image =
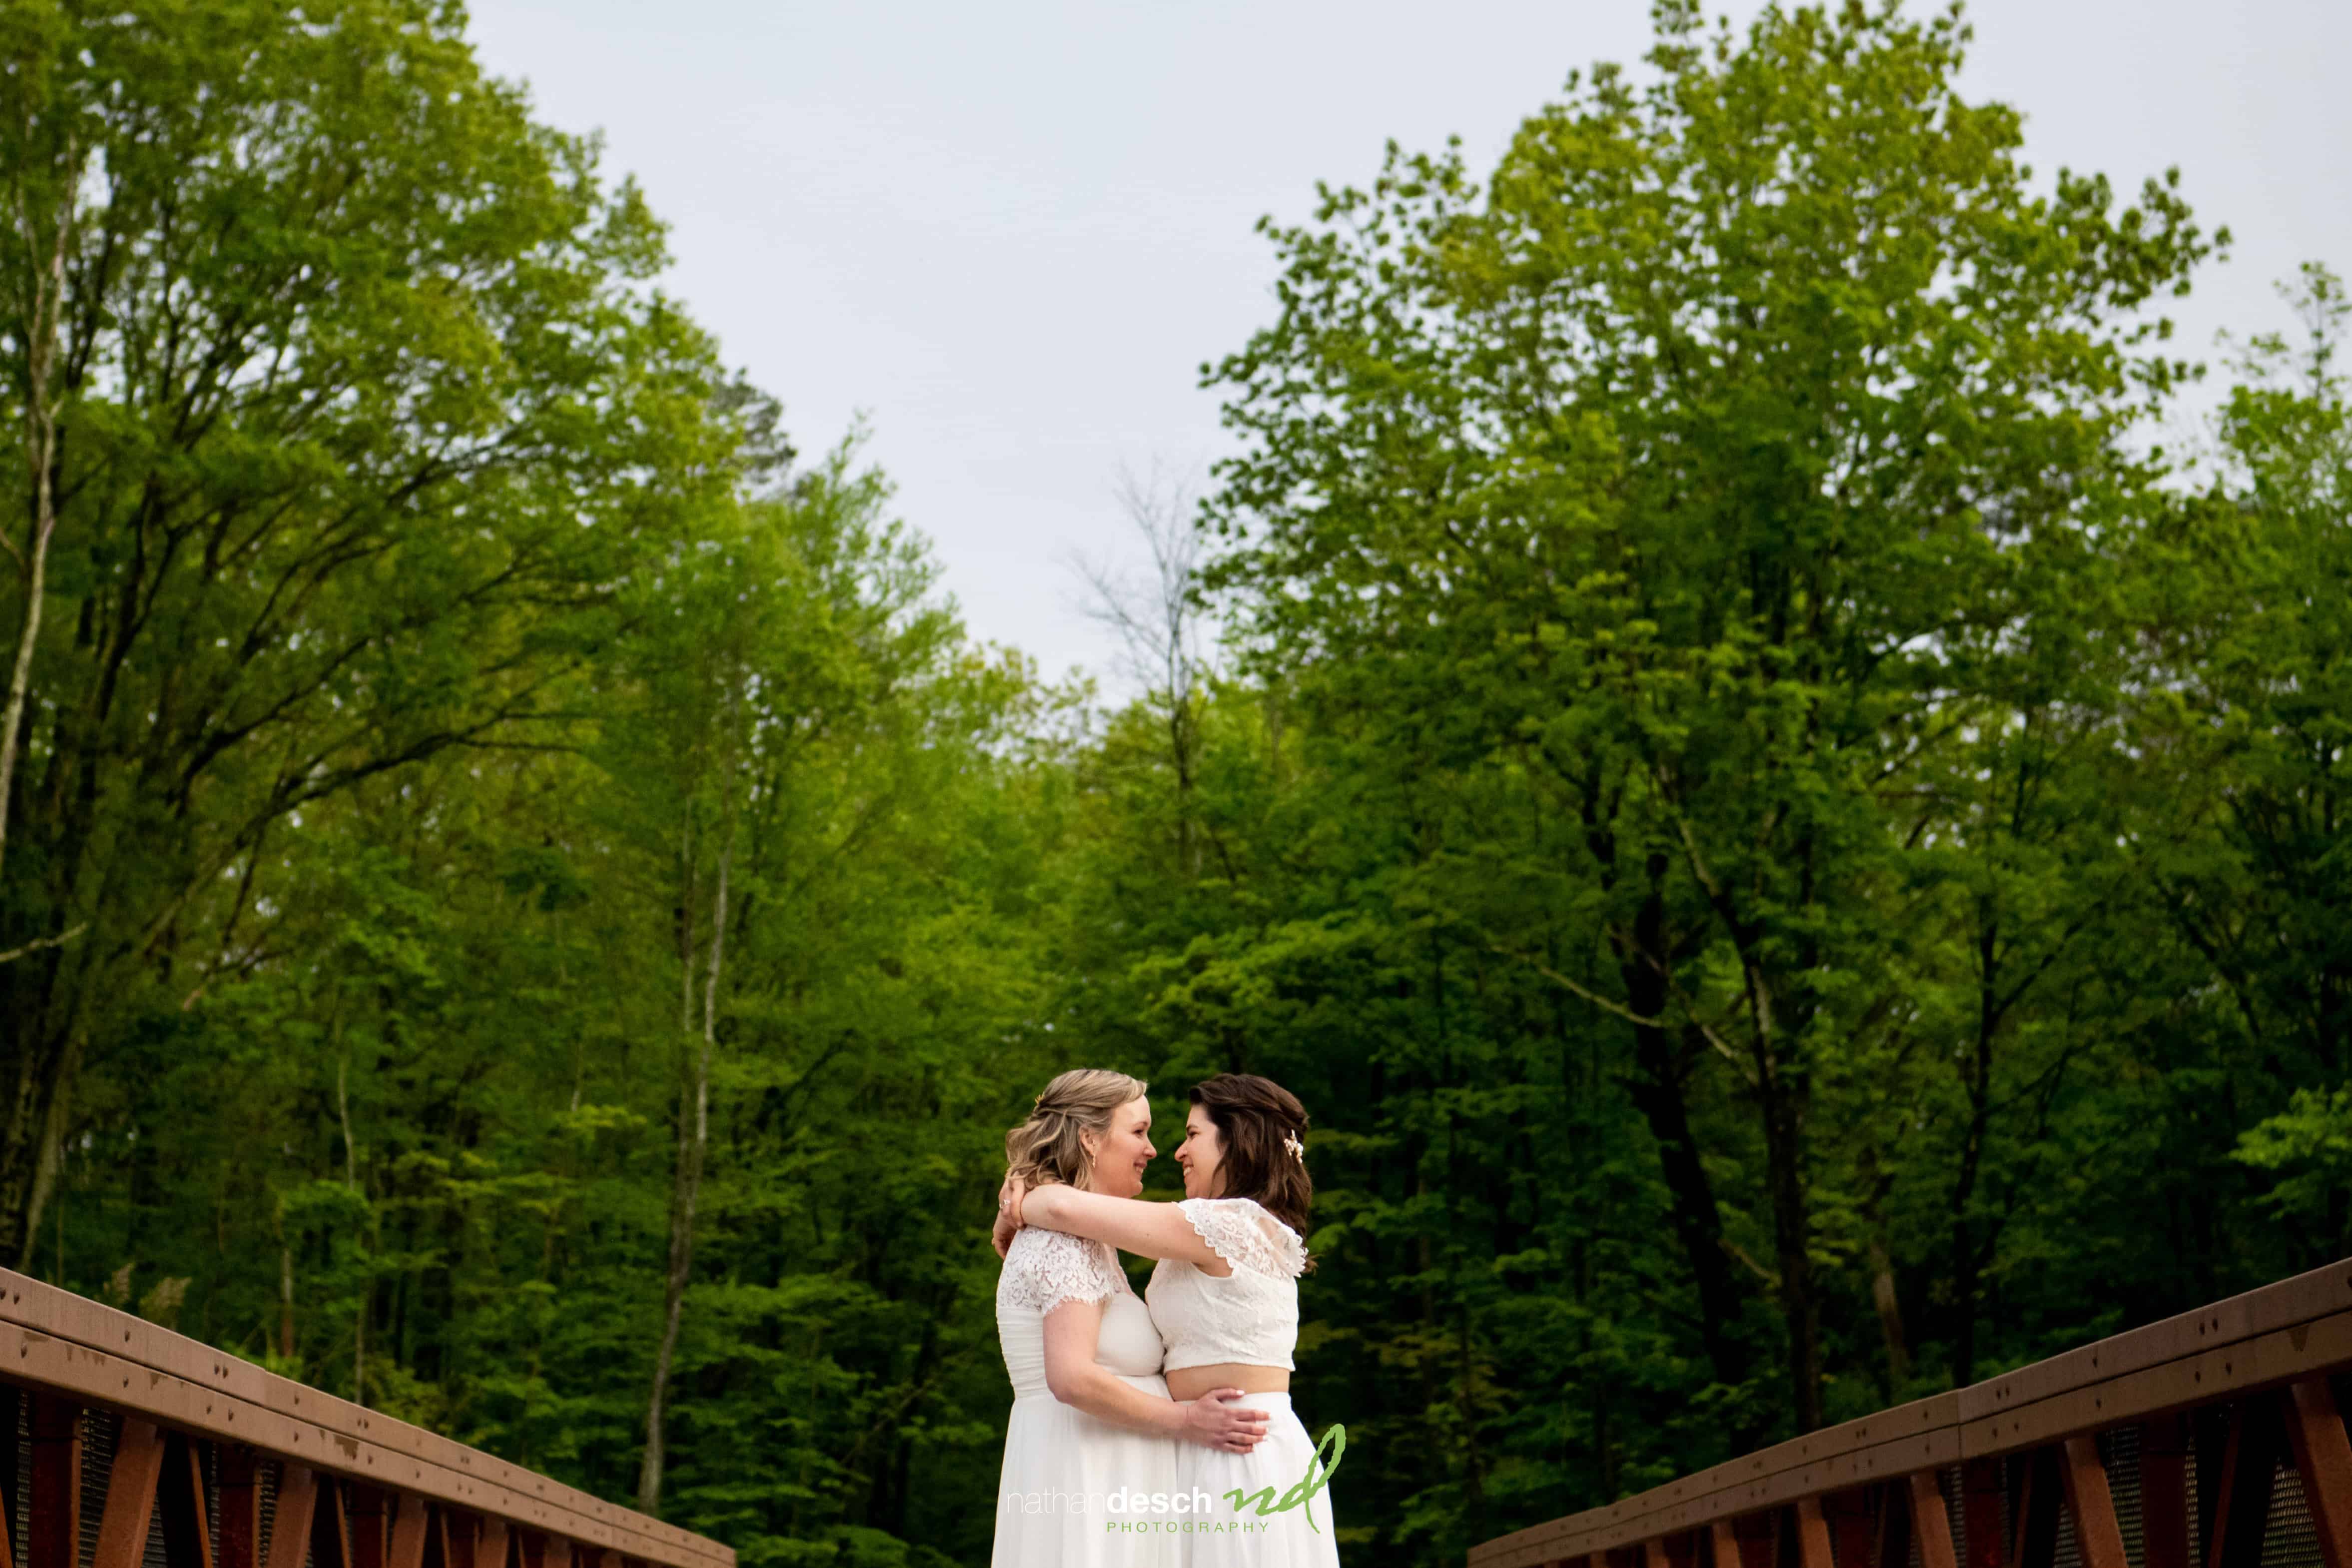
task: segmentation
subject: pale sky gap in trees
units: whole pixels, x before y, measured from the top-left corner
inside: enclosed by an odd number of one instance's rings
[[[1483,174],[1521,117],[1555,95],[1568,70],[1604,58],[1634,63],[1649,42],[1646,0],[1462,0],[1410,5],[1381,0],[793,4],[719,0],[474,0],[473,34],[489,69],[530,83],[541,117],[569,130],[604,132],[610,172],[635,174],[673,230],[670,288],[719,336],[726,358],[779,396],[804,454],[836,441],[862,410],[907,520],[930,536],[972,632],[1029,651],[1051,676],[1083,664],[1118,693],[1108,637],[1078,610],[1071,552],[1122,559],[1137,552],[1112,494],[1121,469],[1204,472],[1225,441],[1196,370],[1271,317],[1271,252],[1252,228],[1260,214],[1304,217],[1318,179],[1360,184],[1375,174],[1386,139],[1433,149],[1454,133]],[[2186,346],[2218,364],[2213,332],[2284,328],[2272,284],[2311,258],[2352,273],[2351,0],[1978,0],[1969,90],[2025,110],[2030,160],[2045,181],[2059,164],[2107,173],[2123,192],[2174,163],[2201,221],[2231,226],[2237,243],[2179,313]]]

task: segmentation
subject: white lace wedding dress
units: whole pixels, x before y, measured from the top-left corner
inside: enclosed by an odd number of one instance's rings
[[[1019,1231],[1008,1247],[996,1295],[1002,1352],[1014,1389],[998,1494],[992,1568],[1172,1568],[1180,1562],[1181,1518],[1172,1512],[1119,1507],[1128,1496],[1173,1493],[1180,1442],[1112,1425],[1060,1402],[1046,1385],[1044,1315],[1062,1301],[1104,1302],[1096,1361],[1133,1387],[1165,1400],[1160,1337],[1145,1305],[1131,1291],[1111,1247],[1062,1233],[1028,1226]]]
[[[1233,1271],[1220,1279],[1186,1261],[1161,1259],[1146,1288],[1150,1312],[1164,1346],[1164,1371],[1227,1363],[1292,1368],[1298,1322],[1297,1279],[1306,1265],[1306,1247],[1297,1234],[1252,1199],[1185,1199],[1179,1205],[1195,1230]],[[1315,1447],[1286,1393],[1261,1393],[1237,1402],[1269,1415],[1268,1436],[1245,1456],[1184,1444],[1176,1457],[1176,1488],[1206,1492],[1216,1499],[1211,1518],[1229,1528],[1183,1536],[1185,1563],[1244,1563],[1251,1568],[1338,1568],[1331,1490],[1321,1489],[1286,1510],[1277,1507],[1307,1476]],[[1245,1500],[1238,1510],[1227,1494],[1234,1491]],[[1234,1524],[1252,1527],[1237,1535]],[[1270,1487],[1271,1500],[1258,1500]]]

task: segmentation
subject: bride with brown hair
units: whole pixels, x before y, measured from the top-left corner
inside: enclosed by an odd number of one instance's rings
[[[1265,1433],[1265,1413],[1229,1403],[1242,1389],[1194,1381],[1183,1401],[1172,1400],[1161,1373],[1162,1342],[1145,1306],[1134,1296],[1112,1247],[1071,1233],[1033,1228],[998,1240],[1004,1261],[996,1294],[1000,1342],[1014,1391],[1001,1475],[992,1568],[1107,1568],[1110,1563],[1171,1565],[1180,1562],[1181,1526],[1202,1500],[1176,1484],[1181,1452],[1244,1455]],[[1100,1068],[1059,1074],[1037,1098],[1031,1116],[1006,1134],[1007,1165],[1026,1187],[1121,1201],[1139,1191],[1152,1151],[1145,1083]]]
[[[1209,1534],[1195,1521],[1182,1539],[1186,1561],[1220,1555],[1236,1524],[1249,1527],[1252,1568],[1336,1568],[1339,1561],[1328,1494],[1318,1497],[1327,1470],[1287,1395],[1298,1324],[1297,1279],[1310,1267],[1304,1242],[1312,1192],[1304,1162],[1307,1114],[1296,1096],[1262,1076],[1219,1074],[1192,1088],[1184,1139],[1174,1155],[1183,1170],[1186,1198],[1174,1204],[1142,1202],[1125,1193],[1034,1184],[1015,1169],[1002,1190],[997,1237],[1017,1246],[1042,1228],[1159,1259],[1148,1289],[1149,1315],[1164,1347],[1163,1371],[1171,1396],[1181,1399],[1236,1388],[1270,1413],[1265,1441],[1249,1449],[1192,1447],[1175,1456],[1175,1489],[1215,1497]]]

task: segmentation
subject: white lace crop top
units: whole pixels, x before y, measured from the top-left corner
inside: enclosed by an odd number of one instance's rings
[[[1096,1357],[1097,1363],[1122,1378],[1155,1380],[1161,1369],[1161,1340],[1144,1304],[1135,1297],[1111,1247],[1106,1243],[1036,1227],[1024,1227],[1013,1237],[1002,1268],[996,1299],[1001,1347],[1016,1396],[1047,1393],[1044,1336],[1044,1315],[1067,1300],[1104,1302]]]
[[[1164,1371],[1227,1363],[1291,1369],[1298,1326],[1297,1279],[1306,1266],[1307,1249],[1297,1234],[1252,1199],[1183,1199],[1178,1206],[1211,1249],[1232,1268],[1228,1277],[1212,1276],[1188,1261],[1163,1259],[1157,1264],[1147,1289],[1150,1316],[1165,1346]]]

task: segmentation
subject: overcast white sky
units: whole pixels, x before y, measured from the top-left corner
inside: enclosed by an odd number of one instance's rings
[[[797,445],[809,453],[838,440],[861,411],[872,423],[870,453],[898,481],[900,513],[931,538],[973,632],[1028,650],[1054,675],[1077,664],[1108,674],[1106,637],[1078,611],[1070,552],[1125,558],[1132,550],[1112,492],[1121,468],[1203,471],[1224,440],[1196,370],[1270,318],[1272,267],[1255,219],[1304,216],[1318,180],[1359,184],[1375,173],[1386,139],[1429,148],[1457,133],[1481,172],[1573,67],[1639,58],[1649,41],[1647,0],[970,0],[800,4],[772,0],[475,0],[473,33],[489,69],[530,83],[542,119],[606,134],[608,168],[635,174],[672,228],[672,289],[720,336],[726,356],[783,400]],[[2230,226],[2237,245],[2179,314],[2195,348],[2225,325],[2245,331],[2284,323],[2270,285],[2310,258],[2352,271],[2352,207],[2342,159],[2352,147],[2352,6],[2342,0],[1978,0],[1969,90],[2023,109],[2032,163],[2106,172],[2124,191],[2174,163],[2202,220]]]

